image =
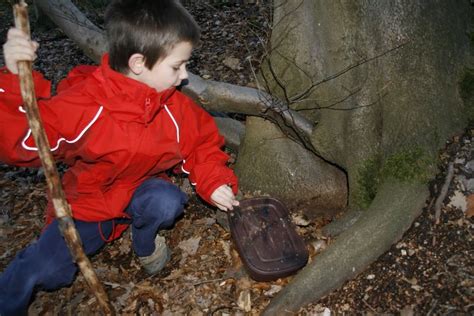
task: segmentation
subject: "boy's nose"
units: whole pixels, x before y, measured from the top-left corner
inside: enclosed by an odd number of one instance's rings
[[[184,67],[184,69],[180,71],[179,79],[182,80],[188,79],[188,74],[186,69]]]

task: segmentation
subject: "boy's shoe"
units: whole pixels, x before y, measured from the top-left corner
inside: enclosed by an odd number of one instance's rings
[[[155,250],[151,255],[143,257],[138,257],[140,262],[142,266],[148,274],[153,275],[159,272],[166,264],[170,258],[170,251],[166,243],[165,238],[157,234],[155,238]]]

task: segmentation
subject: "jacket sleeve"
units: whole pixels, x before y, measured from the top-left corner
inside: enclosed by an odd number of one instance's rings
[[[211,194],[220,186],[226,184],[232,187],[234,194],[237,194],[238,188],[238,180],[232,169],[227,166],[229,156],[220,149],[224,144],[224,138],[220,135],[214,120],[208,113],[198,106],[191,100],[187,100],[185,107],[185,111],[182,130],[183,142],[185,142],[185,146],[191,150],[185,150],[187,154],[182,168],[184,172],[189,173],[190,182],[195,185],[197,193],[206,201],[213,204],[210,198]]]
[[[18,76],[14,75],[3,69],[0,73],[0,161],[10,164],[21,166],[40,166],[41,164],[37,153],[37,149],[23,108]],[[50,84],[39,72],[34,72],[33,76],[34,80],[36,96],[38,100],[38,106],[43,124],[55,159],[62,160],[66,152],[73,148],[72,144],[76,141],[94,116],[94,108],[84,112],[78,105],[78,101],[69,105],[66,97],[60,97],[50,98]]]

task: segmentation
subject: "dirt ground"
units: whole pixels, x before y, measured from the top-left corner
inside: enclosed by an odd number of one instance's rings
[[[441,163],[439,174],[430,184],[431,194],[421,215],[404,235],[402,239],[357,277],[317,302],[300,310],[297,315],[357,314],[447,315],[474,314],[473,296],[474,282],[472,237],[474,204],[474,157],[473,153],[474,129],[469,129],[448,141],[440,156]],[[290,277],[271,282],[255,282],[246,274],[227,230],[222,227],[220,213],[203,203],[190,191],[191,198],[184,215],[172,229],[163,232],[173,252],[171,262],[157,275],[151,277],[142,271],[136,257],[131,250],[129,231],[90,259],[118,314],[174,315],[258,315],[278,292],[291,281]],[[220,5],[210,6],[207,1],[195,1],[187,6],[203,29],[203,43],[194,54],[189,67],[192,72],[206,79],[219,80],[242,85],[252,85],[252,69],[257,68],[263,55],[270,28],[269,9],[266,5],[254,6],[223,5],[226,1],[214,1]],[[0,272],[14,258],[15,254],[39,235],[43,224],[43,212],[46,202],[45,180],[41,170],[12,167],[0,163]],[[59,30],[33,23],[33,37],[42,44],[35,67],[55,83],[75,65],[92,62],[68,39]],[[30,315],[86,315],[99,313],[98,304],[87,289],[83,278],[80,274],[70,287],[51,292],[38,292],[30,308]],[[307,244],[312,260],[317,260],[317,250],[314,246],[318,230],[328,221],[323,218],[305,222],[298,213],[293,216],[298,219],[298,231]],[[453,166],[453,176],[442,204],[440,222],[435,226],[434,205],[447,178],[449,163]],[[5,2],[0,2],[0,36],[3,40],[12,20],[11,11]],[[96,23],[101,23],[102,16],[80,2],[82,7]],[[317,244],[323,246],[326,240],[321,240]]]

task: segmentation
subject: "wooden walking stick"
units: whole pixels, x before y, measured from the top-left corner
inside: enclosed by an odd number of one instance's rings
[[[38,149],[38,153],[44,169],[48,187],[54,207],[60,230],[72,255],[73,259],[78,265],[90,289],[97,299],[106,315],[114,315],[115,313],[101,284],[97,277],[87,256],[85,255],[79,235],[72,219],[70,207],[66,200],[60,179],[50,148],[49,142],[46,135],[37,105],[32,74],[32,63],[29,61],[20,61],[18,64],[21,93],[24,103],[27,118],[35,141]],[[20,0],[13,4],[15,22],[15,26],[30,36],[30,31],[27,6],[24,0]]]

